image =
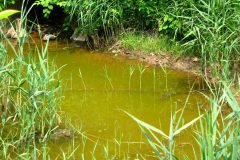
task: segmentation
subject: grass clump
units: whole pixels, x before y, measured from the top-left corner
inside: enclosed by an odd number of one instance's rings
[[[0,149],[1,147],[0,156],[1,159],[12,159],[9,157],[17,157],[23,153],[30,154],[29,151],[36,149],[36,143],[46,141],[54,130],[59,127],[59,117],[58,113],[60,109],[61,101],[61,87],[60,82],[58,79],[58,74],[59,70],[49,64],[46,52],[40,51],[37,53],[38,57],[36,59],[30,56],[26,58],[16,50],[16,56],[10,59],[4,52],[0,53],[2,57],[0,77],[1,75],[0,88],[1,91],[0,96],[1,100],[0,123],[1,126],[0,131]],[[22,148],[19,150],[15,148]]]
[[[120,36],[119,39],[120,42],[123,47],[132,51],[140,51],[146,53],[153,53],[160,54],[164,52],[168,52],[177,55],[175,54],[179,55],[182,54],[182,49],[180,44],[172,40],[171,40],[166,36],[160,35],[160,36],[156,34],[141,33],[127,32]]]
[[[21,32],[16,32],[17,36],[17,45],[14,46],[6,37],[4,30],[4,25],[2,22],[0,25],[0,92],[0,141],[0,159],[31,159],[37,159],[41,156],[43,156],[46,151],[46,147],[43,149],[38,149],[38,143],[45,145],[46,141],[54,131],[59,127],[60,121],[58,114],[60,110],[62,97],[61,90],[61,82],[59,76],[60,71],[53,63],[49,63],[48,56],[48,43],[40,49],[36,45],[35,52],[31,52],[31,50],[26,49],[26,43],[28,43],[29,33],[21,35]],[[21,24],[18,29],[21,31],[26,29],[27,13],[23,8],[22,10],[20,20]]]
[[[187,41],[185,45],[201,55],[205,70],[209,65],[214,72],[214,76],[220,76],[225,80],[230,79],[234,76],[231,73],[234,67],[232,66],[238,66],[239,62],[239,46],[240,38],[239,36],[240,30],[239,26],[240,10],[239,0],[225,0],[221,1],[207,0],[202,0],[194,2],[189,2],[189,8],[184,8],[184,12],[182,14],[182,19],[183,23],[182,27],[185,31],[185,40]]]

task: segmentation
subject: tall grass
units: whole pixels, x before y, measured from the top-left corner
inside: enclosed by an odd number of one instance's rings
[[[142,89],[142,79],[143,73],[144,73],[146,69],[143,65],[144,64],[138,64],[139,78],[139,89],[141,93]]]
[[[231,90],[231,85],[224,82],[218,93],[214,92],[213,96],[208,98],[210,103],[210,111],[206,113],[204,121],[201,120],[200,127],[197,133],[198,143],[201,149],[201,153],[202,159],[240,159],[240,153],[238,147],[240,143],[239,134],[240,134],[239,129],[239,117],[240,119],[239,110],[240,112],[239,104],[236,99]],[[229,110],[227,113],[223,114],[223,109],[227,109]]]
[[[131,86],[131,80],[134,73],[135,69],[133,65],[130,65],[129,70],[129,77],[128,86],[130,92]]]
[[[153,90],[155,93],[156,89],[156,68],[153,68]]]
[[[84,81],[82,73],[80,67],[79,70],[79,76],[82,82],[82,84],[84,88],[85,92],[87,88],[86,87],[85,81]]]
[[[70,0],[69,3],[68,7],[69,6],[66,10],[69,12],[70,22],[72,22],[77,26],[78,32],[84,34],[84,35],[95,36],[99,36],[103,38],[108,41],[110,37],[112,37],[118,30],[121,23],[121,21],[122,9],[120,5],[122,3],[118,1],[101,0],[97,1],[92,0],[88,1],[84,0]]]
[[[108,72],[108,70],[106,64],[103,68],[104,76],[105,78],[108,82],[112,90],[114,89],[114,87],[112,83],[111,79]]]
[[[1,125],[0,132],[0,159],[24,159],[30,157],[37,159],[39,155],[37,152],[36,143],[46,141],[54,130],[59,127],[59,117],[58,113],[61,105],[61,82],[59,76],[60,70],[53,64],[55,63],[50,64],[48,58],[48,43],[40,48],[36,47],[36,53],[32,52],[24,46],[28,42],[29,32],[26,32],[26,34],[17,32],[17,44],[15,47],[6,37],[2,26],[0,30],[1,35],[0,46],[1,46],[0,53],[1,62],[0,63],[0,89],[1,106],[0,117],[1,115],[0,124]],[[29,12],[30,11],[23,7],[20,18],[21,25],[20,26],[19,31],[26,31],[26,18]],[[25,5],[25,1],[23,1],[23,5]],[[10,54],[12,51],[13,55]]]
[[[218,77],[225,80],[230,79],[233,77],[232,73],[230,72],[237,68],[239,63],[239,52],[240,36],[239,38],[240,28],[239,26],[240,22],[239,20],[240,16],[240,0],[221,0],[217,1],[213,0],[202,0],[198,1],[188,1],[189,8],[183,8],[182,16],[181,16],[183,23],[182,27],[184,31],[185,37],[185,45],[191,49],[191,52],[200,53],[203,61],[203,70],[205,70],[205,75],[207,75],[207,67],[211,68],[213,76]],[[235,68],[232,66],[237,66]]]

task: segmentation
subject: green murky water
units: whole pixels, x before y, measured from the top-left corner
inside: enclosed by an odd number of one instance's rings
[[[77,159],[92,159],[93,156],[97,159],[121,159],[125,158],[134,159],[156,159],[153,151],[148,144],[138,125],[122,111],[126,111],[146,122],[151,124],[161,129],[168,135],[171,112],[182,108],[186,102],[190,89],[195,81],[194,91],[199,90],[200,86],[196,77],[183,72],[168,70],[166,72],[161,68],[157,68],[143,64],[125,57],[117,56],[108,53],[92,52],[79,48],[73,47],[65,42],[59,42],[55,41],[50,43],[49,48],[49,56],[50,60],[54,60],[59,67],[65,65],[67,65],[62,69],[61,76],[64,86],[64,103],[62,107],[62,115],[70,119],[72,124],[82,132],[86,137],[77,136],[73,139],[69,138],[61,138],[50,142],[49,146],[52,157],[56,158],[63,151],[67,152],[69,149],[78,147],[75,153]],[[192,131],[196,128],[192,127],[176,137],[176,144],[177,156],[182,157],[186,154],[193,159],[193,147],[195,144]],[[184,121],[187,122],[195,118],[198,114],[198,108],[199,102],[203,101],[203,97],[197,92],[192,92],[188,101],[184,116]],[[135,69],[129,87],[129,75],[130,65]],[[140,82],[140,74],[139,67],[145,69],[141,77],[141,85]],[[78,70],[81,70],[81,77]]]

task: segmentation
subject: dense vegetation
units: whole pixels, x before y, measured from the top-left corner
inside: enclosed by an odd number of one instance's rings
[[[194,55],[201,57],[204,72],[209,66],[214,76],[218,77],[221,83],[215,88],[208,84],[211,89],[212,98],[209,98],[210,110],[195,119],[200,121],[200,126],[196,136],[197,141],[201,150],[201,159],[238,159],[240,154],[238,147],[240,143],[239,118],[239,105],[232,93],[232,82],[238,78],[238,72],[240,44],[240,0],[176,0],[97,0],[36,0],[35,5],[39,5],[43,6],[44,17],[48,18],[55,6],[61,6],[66,15],[64,27],[70,29],[71,25],[77,26],[79,32],[90,35],[96,34],[105,38],[113,36],[117,36],[126,29],[151,33],[151,35],[156,34],[150,38],[159,39],[156,43],[167,45],[171,43],[164,43],[167,41],[178,45],[172,45],[173,50],[181,44],[183,52],[188,56]],[[60,81],[55,79],[60,71],[48,63],[47,54],[47,47],[43,49],[36,49],[38,57],[24,57],[24,49],[23,45],[26,39],[21,37],[17,40],[21,42],[14,48],[6,38],[4,32],[0,29],[1,40],[0,41],[0,86],[2,102],[0,138],[0,157],[5,159],[17,157],[21,158],[28,157],[39,157],[36,152],[36,141],[44,142],[50,135],[54,128],[58,126],[58,114],[61,98],[61,86]],[[180,127],[181,119],[183,112],[179,115],[177,112],[173,115],[168,136],[161,131],[155,128],[130,115],[141,127],[149,142],[159,159],[163,159],[162,154],[169,159],[176,159],[174,151],[174,139],[180,132],[194,123],[194,121]],[[227,103],[232,112],[226,116],[222,115],[221,109],[226,106]],[[0,2],[0,10],[8,5],[14,3],[14,0]],[[158,135],[167,137],[168,145],[165,145],[159,140]],[[6,53],[10,47],[15,55],[14,58],[10,58]],[[137,38],[133,35],[129,38],[134,44]],[[142,45],[142,50],[148,51],[149,48]],[[25,15],[21,15],[21,20],[26,22]],[[144,37],[143,40],[149,43],[149,37]],[[14,128],[15,132],[9,132],[9,128]],[[239,81],[235,81],[236,86],[239,87]],[[162,42],[161,36],[167,39]],[[22,150],[15,149],[22,146]],[[172,48],[170,46],[162,48]],[[2,21],[1,26],[5,25]]]

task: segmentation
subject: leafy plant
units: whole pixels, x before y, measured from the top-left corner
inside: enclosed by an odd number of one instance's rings
[[[162,18],[158,19],[158,22],[159,28],[158,28],[160,32],[171,33],[175,33],[181,26],[181,22],[173,16],[169,15],[165,15],[167,16],[161,17]]]
[[[67,0],[38,0],[34,3],[37,5],[39,5],[43,6],[43,11],[44,17],[48,18],[52,11],[54,7],[54,5],[58,6],[63,8],[67,6],[67,4],[69,4]]]

